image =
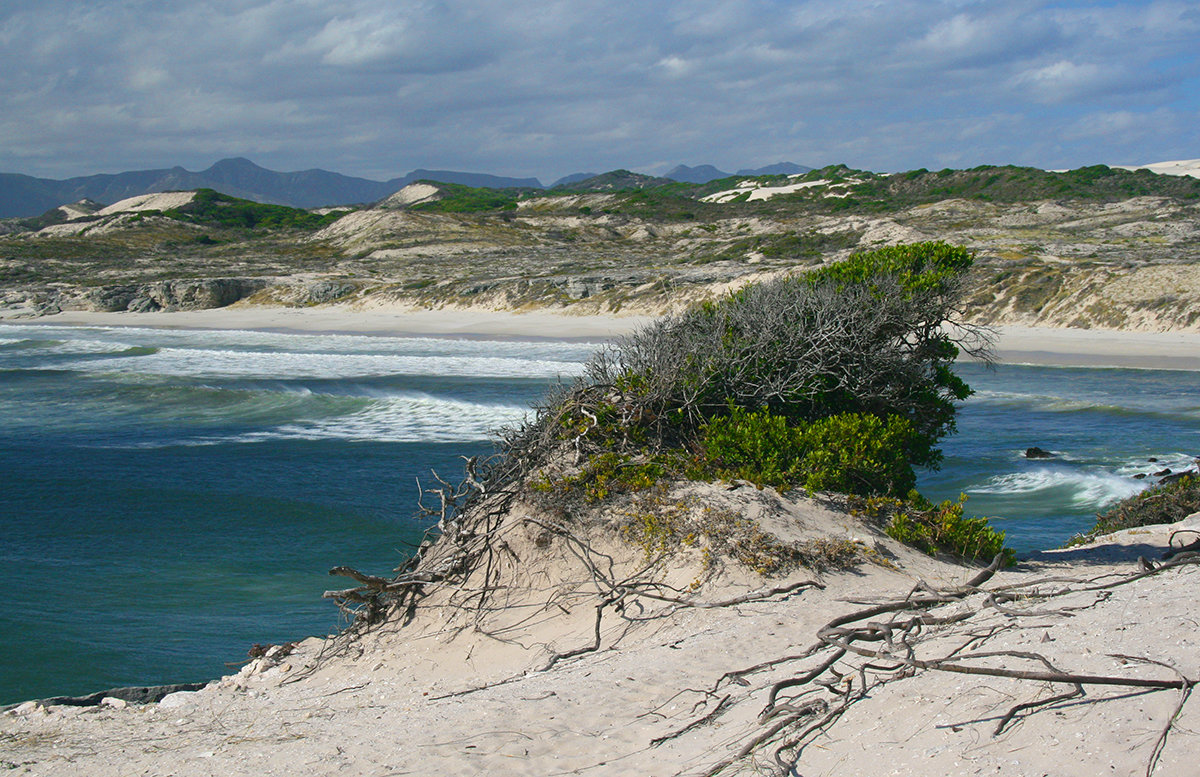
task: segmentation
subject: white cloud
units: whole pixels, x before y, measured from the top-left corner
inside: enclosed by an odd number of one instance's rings
[[[36,9],[0,11],[0,170],[62,175],[195,162],[258,148],[270,156],[255,161],[284,170],[319,166],[371,177],[392,177],[417,166],[467,168],[548,178],[577,170],[635,166],[642,159],[710,163],[727,169],[787,159],[808,165],[839,161],[883,170],[936,165],[940,159],[1066,166],[1129,152],[1119,130],[1087,134],[1077,125],[1109,116],[1189,115],[1200,109],[1200,14],[1192,3],[1023,0],[849,2],[772,0],[508,0],[418,0],[388,5],[372,0],[203,0],[172,4],[142,0],[43,0]],[[1165,149],[1200,144],[1196,123],[1180,122],[1173,140],[1158,132],[1142,138]]]

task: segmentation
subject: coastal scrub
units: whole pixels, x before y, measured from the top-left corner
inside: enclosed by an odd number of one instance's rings
[[[662,319],[592,357],[581,378],[545,401],[534,419],[507,433],[487,475],[491,487],[526,482],[543,504],[563,514],[571,502],[596,503],[618,494],[644,490],[667,478],[745,480],[760,486],[906,500],[916,482],[914,467],[937,467],[942,457],[936,443],[954,429],[956,404],[972,392],[950,367],[961,350],[987,357],[987,334],[960,321],[958,304],[964,275],[973,260],[965,248],[934,242],[877,249],[808,273],[747,286],[726,297]],[[949,550],[974,558],[1004,539],[998,532],[977,543],[987,522],[968,523],[952,520],[931,539],[912,527],[897,533],[926,550]],[[928,506],[916,504],[905,515],[928,514]]]

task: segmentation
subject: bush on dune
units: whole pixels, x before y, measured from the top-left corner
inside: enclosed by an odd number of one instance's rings
[[[564,501],[578,496],[594,502],[616,492],[638,490],[668,475],[707,479],[744,479],[760,485],[857,495],[906,498],[915,483],[914,467],[936,467],[942,458],[936,443],[954,428],[955,405],[971,391],[950,369],[960,350],[986,356],[989,344],[983,332],[961,323],[959,301],[962,279],[973,258],[966,249],[938,242],[892,247],[852,255],[848,260],[809,273],[748,286],[727,297],[663,319],[603,350],[587,363],[583,377],[548,399],[530,422],[507,433],[486,477],[491,485],[531,482],[542,494]],[[938,536],[949,538],[979,534],[971,527],[950,526]],[[953,541],[926,545],[956,550]]]

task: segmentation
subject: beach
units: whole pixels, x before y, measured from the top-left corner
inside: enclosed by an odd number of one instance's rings
[[[806,775],[1014,774],[1018,775],[1187,774],[1199,740],[1200,716],[1179,689],[1087,684],[1084,698],[1058,698],[1073,686],[1044,679],[970,675],[915,666],[909,671],[882,672],[883,659],[850,655],[833,663],[828,689],[804,688],[781,717],[760,718],[775,685],[803,676],[832,656],[830,651],[803,656],[837,617],[932,590],[946,597],[911,643],[921,658],[962,654],[982,666],[1023,671],[1046,670],[1119,679],[1196,678],[1196,565],[1188,563],[1154,569],[1171,543],[1200,532],[1200,515],[1176,525],[1131,530],[1070,551],[1038,553],[960,597],[960,586],[979,575],[980,566],[937,561],[894,542],[871,525],[802,498],[732,484],[709,487],[703,498],[758,517],[774,530],[852,542],[865,554],[854,571],[801,569],[769,580],[730,567],[710,578],[695,553],[670,562],[651,586],[630,584],[614,610],[612,588],[576,564],[578,545],[546,538],[522,523],[501,537],[514,569],[504,606],[475,622],[452,604],[453,592],[434,585],[411,617],[394,616],[359,634],[307,640],[267,650],[236,673],[144,705],[115,696],[95,706],[25,703],[0,715],[0,763],[16,774],[330,775],[334,774],[703,775],[755,773],[776,767],[774,747],[836,712],[807,742],[797,771]],[[598,341],[630,331],[648,319],[473,311],[373,311],[241,308],[146,314],[66,313],[20,324],[243,330]],[[1014,363],[1194,369],[1200,335],[1002,328],[996,350],[1001,360]],[[645,565],[641,552],[599,530],[583,538],[614,565],[612,580],[636,581]],[[769,746],[737,755],[781,722],[787,724]],[[663,601],[662,591],[687,591],[701,580],[688,604]],[[806,718],[797,712],[813,698],[825,705]],[[330,589],[351,583],[330,577]]]
[[[479,309],[360,308],[332,305],[298,308],[237,305],[224,308],[150,313],[70,311],[36,318],[6,318],[0,313],[0,322],[112,326],[344,333],[571,340],[605,340],[627,334],[655,319],[648,315],[579,315],[547,309],[519,312]],[[992,328],[996,335],[994,350],[997,361],[1014,364],[1200,370],[1200,331],[1157,332],[1059,328],[1004,325]]]

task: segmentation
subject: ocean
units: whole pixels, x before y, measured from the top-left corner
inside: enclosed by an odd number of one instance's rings
[[[237,669],[250,646],[332,633],[341,626],[336,608],[320,594],[348,583],[326,573],[339,564],[382,575],[400,564],[420,540],[429,522],[417,516],[418,477],[460,472],[463,457],[491,452],[491,430],[518,421],[551,386],[576,375],[598,343],[23,325],[0,325],[0,591],[0,704],[45,696],[83,694],[114,686],[203,681]],[[1091,525],[1095,512],[1149,484],[1133,475],[1185,467],[1200,450],[1200,374],[1187,372],[962,364],[958,371],[978,391],[960,409],[958,434],[943,441],[944,467],[922,474],[919,488],[933,499],[968,497],[967,512],[990,516],[1020,552],[1057,545]],[[1021,452],[1035,445],[1056,453],[1054,460],[1026,461]]]

